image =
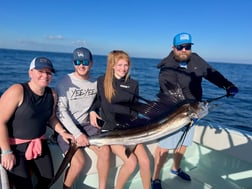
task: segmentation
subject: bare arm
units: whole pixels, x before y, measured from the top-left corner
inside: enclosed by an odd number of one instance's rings
[[[75,141],[74,136],[66,132],[66,130],[64,129],[59,121],[56,116],[56,110],[57,96],[56,92],[53,90],[52,89],[54,99],[53,112],[51,117],[49,121],[49,123],[54,130],[61,135],[66,142],[68,142],[68,139],[72,140],[74,143]]]
[[[23,87],[19,84],[15,84],[5,91],[5,93],[1,96],[0,103],[0,147],[2,151],[1,157],[2,155],[1,162],[2,166],[8,170],[11,170],[13,166],[15,163],[15,158],[13,154],[12,153],[9,142],[9,137],[8,132],[7,123],[17,108],[17,107],[21,105],[23,101]]]

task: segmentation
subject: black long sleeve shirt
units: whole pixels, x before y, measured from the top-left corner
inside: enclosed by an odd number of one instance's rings
[[[129,106],[126,106],[122,104],[124,103],[132,103],[136,101],[137,101],[136,95],[135,97],[134,94],[138,95],[139,93],[139,86],[137,81],[132,79],[128,79],[127,81],[123,78],[121,79],[113,78],[113,85],[115,89],[115,96],[112,97],[111,103],[106,99],[104,91],[104,76],[102,76],[98,78],[97,83],[97,96],[95,102],[92,107],[91,110],[95,110],[100,109],[100,113],[102,118],[105,122],[102,128],[106,130],[112,130],[116,128],[118,119],[118,115],[133,116],[134,113],[131,110]]]
[[[198,100],[198,101],[202,100],[202,78],[206,79],[217,86],[224,89],[234,85],[228,80],[219,72],[212,67],[203,59],[198,55],[196,53],[192,53],[190,59],[187,63],[187,68],[183,68],[179,66],[179,62],[175,61],[173,50],[169,55],[160,62],[157,67],[160,69],[159,77],[160,91],[161,93],[165,93],[169,90],[176,90],[176,88],[180,87],[185,98],[186,99],[194,100]]]

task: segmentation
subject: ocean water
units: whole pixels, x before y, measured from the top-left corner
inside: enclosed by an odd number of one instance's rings
[[[252,84],[252,79],[251,75],[252,71],[252,64],[227,63],[215,62],[209,62],[212,66],[222,73],[224,76],[238,86],[240,92],[233,98],[224,98],[214,101],[213,100],[214,107],[206,117],[201,120],[201,124],[217,126],[224,126],[234,128],[244,129],[252,131]],[[0,93],[4,92],[9,86],[15,83],[25,82],[29,80],[28,75],[28,70],[31,60],[36,56],[46,56],[52,60],[57,73],[53,77],[52,84],[49,86],[54,87],[55,83],[59,77],[73,71],[73,66],[71,62],[72,58],[72,53],[66,53],[44,52],[18,50],[0,49]],[[155,67],[160,61],[162,57],[160,59],[138,58],[132,57],[131,76],[139,81],[140,87],[140,95],[145,98],[154,101],[159,90],[158,79],[159,70]],[[225,95],[225,91],[217,87],[204,79],[203,84],[203,99],[213,99]],[[106,68],[106,56],[94,55],[94,65],[91,72],[92,77],[96,78],[104,73]]]

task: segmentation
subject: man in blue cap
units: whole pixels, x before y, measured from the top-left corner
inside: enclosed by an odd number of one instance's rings
[[[183,100],[202,101],[202,86],[201,84],[203,77],[218,87],[226,90],[228,96],[234,96],[238,92],[238,88],[228,80],[219,72],[212,67],[202,58],[191,50],[193,44],[191,34],[183,32],[178,34],[174,37],[172,50],[169,55],[162,60],[157,66],[160,70],[159,77],[160,93],[170,93],[176,91],[181,91]],[[167,137],[160,140],[155,152],[154,163],[154,171],[152,179],[152,189],[161,189],[160,172],[168,156],[169,149],[174,149],[174,162],[170,173],[178,176],[184,180],[189,181],[191,180],[190,176],[181,169],[180,164],[187,147],[192,144],[194,130],[194,126],[188,127],[189,129],[184,140],[181,145],[177,146],[186,128],[186,127]]]

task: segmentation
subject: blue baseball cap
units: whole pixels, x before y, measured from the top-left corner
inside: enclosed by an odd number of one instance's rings
[[[43,57],[35,57],[31,62],[29,70],[35,69],[39,70],[44,68],[48,68],[51,69],[52,72],[55,73],[55,70],[51,61],[52,60],[47,59],[49,58]]]
[[[87,48],[81,47],[80,48],[76,48],[73,52],[73,59],[74,61],[78,60],[82,61],[85,60],[89,60],[87,61],[92,62],[93,59],[92,54]]]
[[[184,44],[193,44],[192,42],[192,38],[190,34],[188,33],[183,33],[185,32],[181,33],[180,33],[175,36],[173,40],[173,45],[176,46]]]

